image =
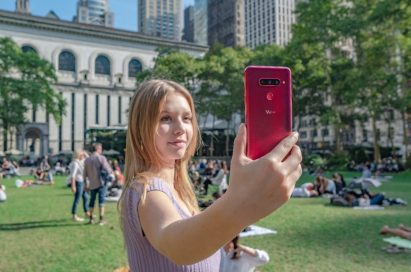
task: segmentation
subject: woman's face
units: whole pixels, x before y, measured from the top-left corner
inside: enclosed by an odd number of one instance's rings
[[[190,106],[188,102],[184,96],[176,92],[168,94],[164,103],[160,109],[160,114],[158,122],[157,131],[155,138],[155,144],[161,158],[168,166],[174,166],[175,160],[183,158],[190,143],[193,136],[192,114]]]

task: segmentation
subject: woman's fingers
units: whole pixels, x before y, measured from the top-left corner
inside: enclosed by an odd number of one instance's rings
[[[235,162],[239,162],[241,159],[245,157],[246,147],[246,137],[247,137],[246,133],[246,129],[244,124],[241,124],[239,128],[239,130],[236,137],[234,141],[233,152],[232,160]]]
[[[281,141],[273,150],[263,157],[266,157],[272,160],[279,162],[283,161],[290,152],[293,147],[294,147],[298,140],[298,134],[297,132],[293,132],[288,136]]]
[[[300,149],[299,146],[295,145],[292,149],[288,156],[283,163],[284,166],[292,171],[292,170],[296,169],[297,166],[300,165],[300,164],[302,160],[302,154]]]

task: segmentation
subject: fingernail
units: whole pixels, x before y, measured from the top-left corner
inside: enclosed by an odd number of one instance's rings
[[[298,132],[294,132],[293,135],[293,136],[297,141],[299,137],[299,133]]]

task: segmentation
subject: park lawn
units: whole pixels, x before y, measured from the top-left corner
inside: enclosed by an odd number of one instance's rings
[[[409,207],[389,207],[381,211],[364,211],[328,206],[329,200],[320,198],[314,199],[291,199],[289,203],[273,214],[257,223],[261,226],[277,230],[279,234],[244,238],[241,243],[266,250],[270,256],[270,262],[259,269],[262,271],[411,271],[411,253],[390,254],[383,251],[382,247],[386,246],[378,232],[383,224],[394,225],[401,223],[411,225],[411,211]],[[57,177],[55,185],[34,186],[29,188],[16,188],[14,184],[15,178],[2,181],[7,187],[8,201],[0,204],[0,271],[112,271],[116,268],[126,265],[126,255],[120,230],[116,203],[107,203],[107,226],[88,225],[71,221],[70,214],[72,195],[69,189],[64,186],[65,177]],[[411,172],[405,172],[394,176],[393,181],[384,183],[377,191],[384,191],[390,197],[399,197],[411,204]],[[304,175],[297,184],[310,181],[312,177]],[[351,177],[357,174],[344,172],[345,177]]]

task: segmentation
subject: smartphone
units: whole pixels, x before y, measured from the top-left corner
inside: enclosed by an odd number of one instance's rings
[[[288,67],[265,66],[248,66],[244,72],[244,83],[245,89],[244,93],[245,109],[245,116],[247,132],[247,156],[252,159],[256,159],[263,156],[269,152],[284,138],[290,134],[292,127],[292,90],[291,71]]]

